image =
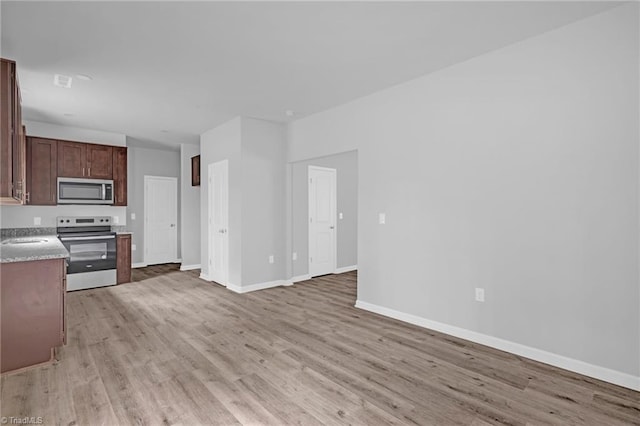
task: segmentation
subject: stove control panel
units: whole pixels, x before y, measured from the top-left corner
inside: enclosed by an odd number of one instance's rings
[[[101,225],[103,226],[112,224],[112,218],[108,216],[96,216],[94,217],[57,217],[57,227],[81,227]]]

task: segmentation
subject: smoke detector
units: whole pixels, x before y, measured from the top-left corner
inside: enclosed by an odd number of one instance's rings
[[[54,85],[58,87],[66,88],[67,89],[71,88],[72,82],[72,77],[64,75],[59,74],[55,74],[54,79]]]

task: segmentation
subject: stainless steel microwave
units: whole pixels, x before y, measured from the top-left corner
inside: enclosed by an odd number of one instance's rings
[[[113,204],[114,200],[113,185],[113,180],[90,179],[74,178],[59,177],[57,181],[57,200],[58,204],[89,204],[108,205]]]

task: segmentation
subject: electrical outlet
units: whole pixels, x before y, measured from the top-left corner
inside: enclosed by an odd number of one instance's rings
[[[119,216],[113,216],[112,221],[113,224],[118,224],[119,222]]]
[[[386,214],[384,213],[379,213],[379,224],[386,224]]]
[[[136,215],[135,213],[131,213],[131,220],[135,220],[136,219]]]
[[[132,244],[131,247],[132,251],[136,251],[137,247],[136,248],[136,244]]]
[[[269,258],[269,263],[272,264],[274,263],[274,255],[270,255]]]
[[[480,302],[484,302],[485,300],[485,292],[483,288],[475,288],[475,297],[476,301]]]
[[[343,214],[341,211],[339,214],[339,219],[342,220],[343,218]]]
[[[34,217],[33,222],[34,225],[41,225],[41,217]]]
[[[297,260],[297,252],[293,252],[292,255],[292,259],[293,261]]]

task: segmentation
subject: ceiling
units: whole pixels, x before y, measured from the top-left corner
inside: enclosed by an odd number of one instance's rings
[[[237,115],[284,122],[303,117],[584,18],[619,5],[609,2],[202,2],[1,2],[1,55],[17,61],[25,119],[127,134],[137,140],[164,143],[197,143],[201,133]],[[54,73],[73,76],[72,89],[53,86]],[[93,77],[89,82],[75,78],[78,73]],[[287,109],[294,112],[293,117],[286,116]]]

